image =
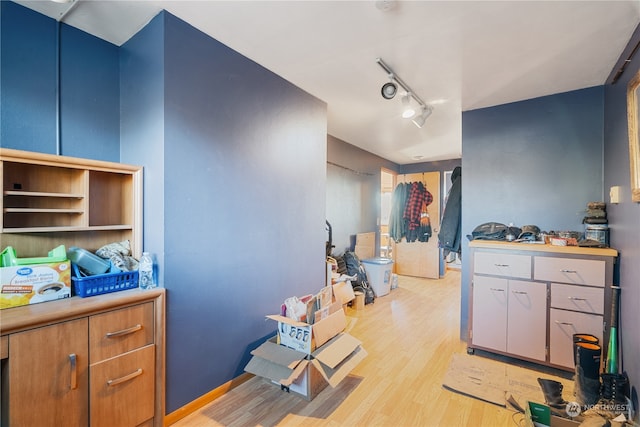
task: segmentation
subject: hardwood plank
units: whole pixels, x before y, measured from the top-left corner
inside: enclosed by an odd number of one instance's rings
[[[442,386],[442,381],[447,370],[453,353],[466,351],[466,343],[459,338],[460,291],[460,271],[450,269],[443,278],[437,280],[400,276],[398,289],[368,305],[362,310],[347,309],[347,315],[357,319],[350,333],[362,341],[369,355],[346,379],[335,388],[328,387],[311,402],[282,391],[262,378],[254,377],[205,406],[173,424],[178,427],[250,426],[325,427],[350,426],[473,426],[510,427],[514,424],[512,411],[446,390]]]

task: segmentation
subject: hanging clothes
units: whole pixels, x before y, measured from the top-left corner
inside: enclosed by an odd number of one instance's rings
[[[421,227],[421,220],[423,217],[423,212],[427,214],[426,207],[433,202],[433,196],[428,191],[422,182],[414,182],[410,184],[409,196],[405,206],[404,218],[407,222],[407,227],[406,238],[407,242],[413,242],[417,240],[422,242],[427,241],[431,234],[429,231],[427,236],[426,227]],[[428,228],[430,229],[430,224]]]
[[[431,236],[431,227],[428,218],[428,213],[427,206],[431,204],[433,200],[433,196],[426,188],[422,182],[413,182],[411,183],[401,183],[396,186],[392,195],[391,207],[389,223],[389,235],[396,243],[400,242],[404,237],[407,242],[421,241],[426,242]]]
[[[408,194],[408,186],[404,183],[399,183],[395,188],[392,194],[391,207],[389,221],[389,236],[396,243],[400,242],[406,234],[406,226],[404,218],[404,210]]]
[[[439,235],[439,244],[442,249],[445,257],[451,252],[461,253],[461,167],[457,166],[453,171],[451,176],[452,186],[449,192],[441,223]]]

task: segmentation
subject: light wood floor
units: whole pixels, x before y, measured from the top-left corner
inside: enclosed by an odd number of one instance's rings
[[[347,315],[357,319],[350,333],[361,341],[369,356],[336,388],[328,387],[311,402],[285,392],[263,379],[255,377],[172,425],[177,427],[248,426],[388,426],[392,427],[455,426],[515,426],[522,416],[504,408],[446,390],[441,385],[453,352],[466,352],[466,344],[459,339],[460,287],[460,272],[449,270],[443,279],[431,280],[399,276],[399,287],[386,296],[378,298],[363,310],[347,309]]]

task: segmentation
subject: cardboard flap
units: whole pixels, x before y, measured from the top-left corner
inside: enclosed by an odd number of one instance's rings
[[[337,305],[341,308],[321,320],[317,321],[313,326],[313,335],[315,342],[316,348],[320,347],[345,329],[346,325],[346,317],[344,311],[339,304]],[[332,307],[337,304],[333,304]]]
[[[271,341],[266,341],[251,352],[251,354],[258,357],[279,365],[286,367],[290,369],[294,369],[306,355],[305,354],[281,345],[279,345]]]
[[[335,298],[337,302],[341,304],[345,304],[354,299],[355,295],[352,286],[350,282],[339,282],[333,285],[333,293]]]
[[[315,321],[317,322],[340,310],[344,310],[342,305],[338,302],[334,302],[328,306],[316,311],[315,314]]]
[[[277,382],[283,385],[288,386],[292,384],[304,371],[308,363],[305,354],[277,344],[271,341],[267,341],[251,352],[253,356],[245,367],[245,371]]]
[[[349,356],[336,366],[332,368],[322,363],[317,359],[312,360],[313,364],[331,387],[335,387],[367,356],[367,352],[362,347],[358,346]]]
[[[341,333],[332,339],[325,345],[317,350],[312,354],[314,358],[330,368],[334,368],[351,354],[355,349],[361,345],[361,342],[349,334]]]
[[[267,378],[271,380],[279,383],[285,386],[290,386],[303,373],[309,362],[310,361],[304,359],[293,369],[289,369],[289,368],[259,357],[253,356],[245,367],[245,371],[261,377]]]
[[[285,316],[279,315],[267,315],[266,318],[291,325],[293,326],[300,327],[308,326],[308,324],[307,323],[294,320]]]

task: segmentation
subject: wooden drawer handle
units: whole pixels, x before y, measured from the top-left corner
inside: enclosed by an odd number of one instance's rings
[[[77,388],[77,358],[76,354],[69,354],[70,370],[70,389],[73,390]]]
[[[122,383],[133,379],[141,375],[143,372],[142,368],[140,368],[135,371],[129,374],[119,378],[107,381],[107,386],[115,386]]]
[[[568,298],[569,300],[580,301],[587,301],[587,298],[574,297],[570,296]]]
[[[576,270],[562,269],[561,268],[560,272],[565,273],[577,273],[577,271]]]
[[[140,330],[142,329],[142,325],[138,324],[137,325],[118,331],[114,332],[110,332],[106,334],[106,338],[112,338],[130,334]]]

